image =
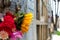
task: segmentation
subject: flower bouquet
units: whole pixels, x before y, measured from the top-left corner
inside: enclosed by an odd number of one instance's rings
[[[17,40],[17,38],[22,38],[24,33],[28,31],[30,23],[31,23],[33,16],[31,12],[24,14],[23,12],[19,13],[15,13],[14,15],[9,11],[7,11],[5,16],[4,17],[0,19],[0,39],[7,40],[5,39],[13,40]]]

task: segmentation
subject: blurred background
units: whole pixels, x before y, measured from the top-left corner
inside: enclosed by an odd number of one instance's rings
[[[33,16],[33,20],[30,26],[30,28],[28,32],[24,34],[22,39],[19,40],[59,40],[60,38],[60,0],[10,0],[11,2],[11,6],[9,7],[11,11],[14,11],[15,13],[15,8],[16,6],[20,8],[19,12],[25,12],[23,13],[32,12],[34,17]],[[0,3],[1,5],[1,1]]]

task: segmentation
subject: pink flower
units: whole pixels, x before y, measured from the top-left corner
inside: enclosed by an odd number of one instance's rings
[[[22,32],[18,31],[17,31],[12,34],[10,39],[12,40],[16,40],[18,38],[22,38],[23,37]]]

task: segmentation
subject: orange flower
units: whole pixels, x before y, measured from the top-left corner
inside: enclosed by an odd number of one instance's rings
[[[31,22],[33,17],[32,13],[28,13],[24,15],[24,19],[21,25],[21,31],[24,33],[28,31],[29,30],[29,26]]]

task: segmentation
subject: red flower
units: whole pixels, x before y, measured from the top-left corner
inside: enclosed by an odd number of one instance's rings
[[[16,26],[14,22],[14,18],[10,15],[13,15],[8,12],[6,16],[4,16],[4,21],[0,23],[0,31],[4,30],[5,31],[10,35],[13,31],[11,30],[14,28],[16,28]]]
[[[0,31],[4,31],[2,30],[6,31],[10,36],[12,32],[12,30],[8,27],[6,26],[4,22],[0,23]]]
[[[14,23],[14,16],[15,18],[14,14],[13,16],[11,12],[6,12],[6,16],[4,16],[4,20],[5,22],[8,21]]]
[[[13,16],[12,13],[8,11],[7,13],[6,11],[6,17],[8,15],[14,18],[15,18],[14,14]]]
[[[8,12],[7,13],[5,17],[4,16],[4,21],[5,25],[12,29],[12,28],[16,28],[15,27],[14,19],[12,13]]]

